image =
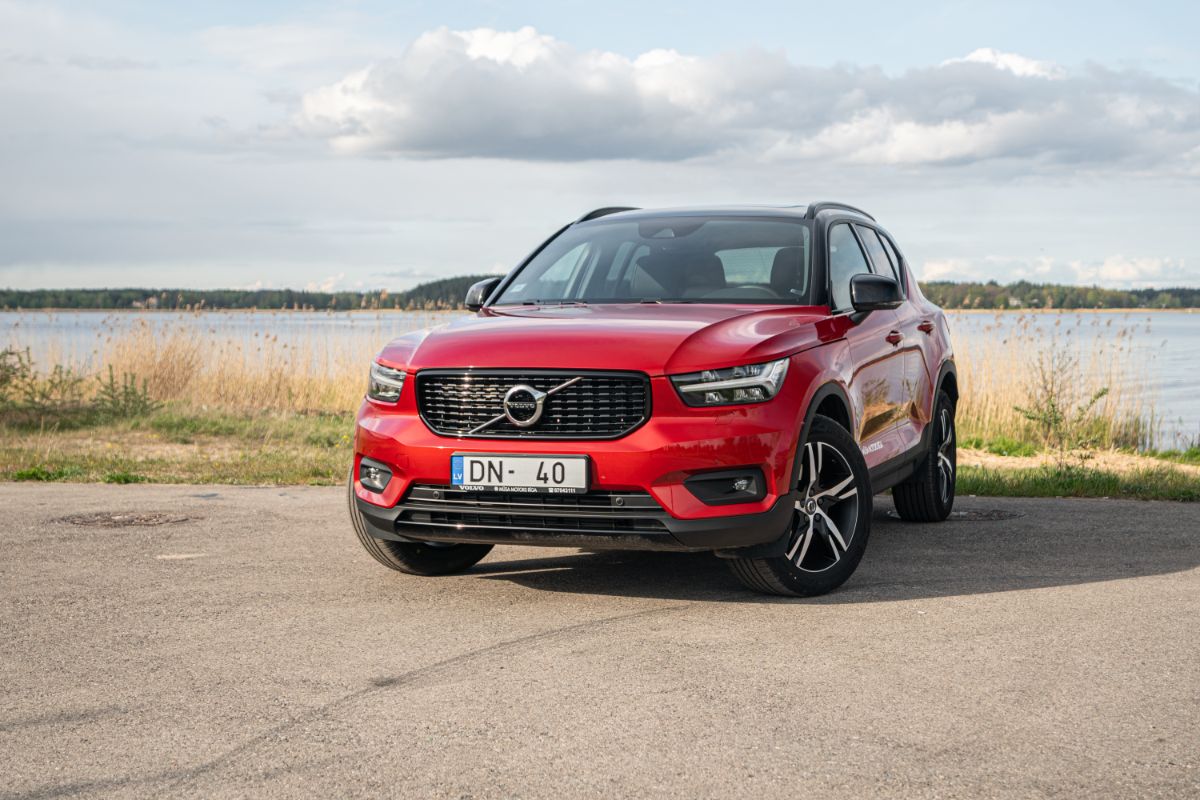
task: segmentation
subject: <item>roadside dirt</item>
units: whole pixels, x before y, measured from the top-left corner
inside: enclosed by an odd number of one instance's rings
[[[1113,451],[1102,451],[1096,453],[1085,462],[1088,467],[1123,474],[1164,466],[1173,468],[1188,475],[1200,477],[1200,466],[1177,463],[1155,458]],[[999,456],[985,451],[959,447],[958,454],[958,465],[997,469],[1032,468],[1055,464],[1054,457],[1050,454],[1045,453],[1034,456]]]

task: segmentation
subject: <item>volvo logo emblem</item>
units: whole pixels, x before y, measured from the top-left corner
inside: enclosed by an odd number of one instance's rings
[[[547,394],[528,385],[520,384],[509,389],[503,399],[503,406],[504,416],[514,425],[521,428],[531,427],[539,421],[544,411],[544,404]]]
[[[544,392],[525,384],[519,384],[512,387],[505,393],[502,402],[502,413],[482,423],[469,431],[467,435],[473,435],[481,432],[493,425],[506,419],[514,426],[523,429],[535,425],[543,416],[546,398],[565,390],[583,380],[583,375],[568,380]]]

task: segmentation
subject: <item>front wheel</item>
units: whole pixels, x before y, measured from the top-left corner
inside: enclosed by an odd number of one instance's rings
[[[414,575],[429,576],[450,574],[466,570],[484,558],[492,549],[492,545],[462,544],[448,544],[428,542],[402,542],[378,539],[370,535],[362,515],[355,502],[354,483],[351,476],[348,488],[349,511],[352,523],[359,540],[366,551],[381,564],[395,570]]]
[[[954,503],[956,479],[956,439],[954,402],[945,391],[938,391],[934,415],[931,421],[931,437],[927,454],[916,467],[912,476],[892,489],[893,498],[898,515],[906,521],[935,522],[945,520],[950,514]]]
[[[812,422],[807,440],[798,453],[801,466],[787,549],[781,556],[733,559],[729,562],[734,573],[748,588],[765,593],[787,596],[817,596],[831,591],[846,581],[856,569],[864,553],[869,533],[872,510],[872,496],[866,464],[853,437],[833,419],[818,415]]]

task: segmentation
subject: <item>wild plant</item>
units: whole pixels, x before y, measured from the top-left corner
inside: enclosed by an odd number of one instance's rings
[[[98,386],[93,402],[94,409],[103,416],[111,418],[125,418],[148,415],[162,406],[149,395],[148,382],[144,379],[139,383],[137,377],[131,373],[123,373],[118,380],[113,367],[109,365],[106,378],[97,378]]]
[[[1034,424],[1043,444],[1052,455],[1059,470],[1066,470],[1075,463],[1081,467],[1091,458],[1105,433],[1104,421],[1095,413],[1096,405],[1110,393],[1107,385],[1085,392],[1078,356],[1053,344],[1050,349],[1037,355],[1027,390],[1031,401],[1028,406],[1014,406],[1015,410],[1025,419]]]

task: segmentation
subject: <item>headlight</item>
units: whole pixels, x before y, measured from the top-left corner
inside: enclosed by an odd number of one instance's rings
[[[775,396],[782,386],[788,368],[788,358],[767,363],[698,372],[674,376],[671,379],[684,402],[691,406],[708,406],[755,403],[765,401]]]
[[[367,395],[371,399],[382,402],[391,403],[398,402],[405,379],[405,372],[381,365],[373,362],[370,369],[369,381]]]

